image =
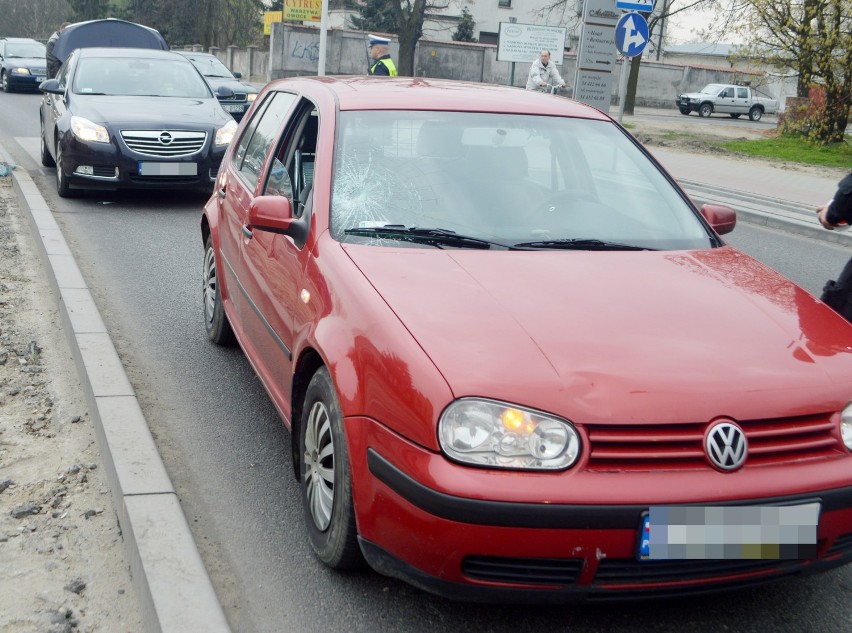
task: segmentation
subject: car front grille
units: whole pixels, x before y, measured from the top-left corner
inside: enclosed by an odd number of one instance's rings
[[[605,559],[600,562],[594,583],[598,585],[629,585],[647,583],[658,583],[713,578],[772,571],[778,572],[786,568],[794,568],[800,565],[800,561],[756,560],[687,560],[642,562],[624,559]]]
[[[247,93],[235,93],[234,98],[219,99],[220,102],[227,103],[243,103],[247,101]]]
[[[836,539],[826,555],[827,556],[831,556],[852,557],[852,533],[851,533],[841,536]]]
[[[34,75],[45,75],[46,73],[46,68],[44,67],[30,67],[30,73]]]
[[[517,584],[554,585],[565,585],[574,584],[583,568],[583,559],[550,559],[516,558],[481,556],[468,556],[462,562],[462,572],[470,578],[483,581]]]
[[[648,425],[590,425],[586,427],[591,448],[588,470],[607,472],[614,471],[681,470],[710,468],[703,444],[708,423],[683,423]],[[840,440],[835,434],[837,424],[831,420],[833,412],[806,416],[764,420],[738,421],[748,440],[748,455],[746,466],[770,465],[812,459],[823,459],[842,456],[845,452],[839,444]]]
[[[204,147],[208,133],[201,131],[167,130],[122,130],[120,134],[127,147],[133,151],[144,155],[162,157],[176,157],[189,156],[198,152]]]

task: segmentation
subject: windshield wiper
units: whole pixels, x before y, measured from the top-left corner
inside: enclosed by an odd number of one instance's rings
[[[401,225],[387,225],[379,227],[363,227],[346,229],[344,232],[348,235],[368,237],[384,237],[392,239],[432,245],[438,247],[447,246],[460,248],[489,249],[493,246],[510,249],[515,248],[506,245],[456,233],[451,230],[439,228],[409,227]]]
[[[636,245],[607,241],[596,239],[567,239],[558,239],[524,242],[513,245],[516,247],[552,249],[581,250],[614,250],[637,251],[651,251],[657,249]]]

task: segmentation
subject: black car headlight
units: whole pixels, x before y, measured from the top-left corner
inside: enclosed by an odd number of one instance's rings
[[[11,73],[14,74],[29,75],[31,74],[29,68],[23,67],[16,67],[10,69]]]
[[[580,435],[569,421],[524,407],[492,400],[476,398],[465,398],[453,402],[443,413],[439,422],[439,440],[441,447],[448,457],[462,463],[493,468],[524,470],[545,470],[549,471],[566,469],[575,463],[580,453]]]
[[[80,140],[88,142],[92,142],[109,143],[109,134],[106,128],[91,121],[85,118],[77,116],[72,116],[70,124],[73,134]]]

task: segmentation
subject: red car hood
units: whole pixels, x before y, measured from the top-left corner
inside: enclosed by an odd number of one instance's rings
[[[501,252],[346,246],[347,252],[444,375],[455,396],[482,396],[523,404],[587,422],[699,422],[725,414],[741,420],[837,410],[852,397],[852,327],[804,291],[755,260],[730,247],[690,252]]]

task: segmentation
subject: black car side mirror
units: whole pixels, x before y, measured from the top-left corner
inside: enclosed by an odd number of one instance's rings
[[[58,94],[60,95],[65,93],[64,89],[60,87],[59,82],[55,79],[49,79],[42,82],[39,86],[39,90],[44,93]]]
[[[216,91],[216,95],[218,99],[230,99],[234,98],[235,94],[229,87],[225,86],[219,86]]]
[[[241,79],[242,75],[240,72],[232,72],[233,76],[237,79]]]

